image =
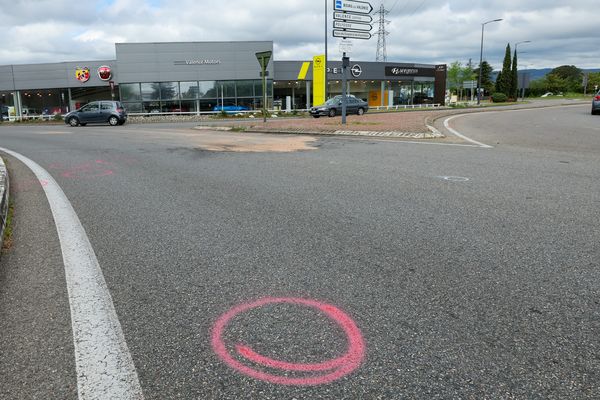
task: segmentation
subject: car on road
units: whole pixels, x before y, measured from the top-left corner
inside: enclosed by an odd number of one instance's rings
[[[321,116],[326,116],[333,117],[342,113],[342,96],[338,95],[333,98],[328,100],[322,105],[312,107],[309,112],[314,118],[318,118]],[[367,112],[369,107],[367,102],[352,95],[347,95],[347,114],[353,114],[362,115]]]
[[[127,114],[125,109],[119,101],[93,101],[76,110],[70,112],[65,115],[64,118],[65,123],[73,127],[80,126],[78,125],[84,126],[90,123],[94,123],[103,124],[107,123],[112,126],[123,125],[127,119]]]
[[[600,112],[600,90],[594,97],[592,102],[592,106],[591,113],[593,115],[599,114]]]

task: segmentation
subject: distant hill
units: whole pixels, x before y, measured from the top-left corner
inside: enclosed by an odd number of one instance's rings
[[[552,71],[553,68],[545,68],[543,69],[531,69],[519,70],[519,74],[526,73],[529,75],[529,80],[536,80],[542,78]],[[600,72],[600,69],[582,69],[583,73]],[[499,71],[494,71],[492,74],[492,79],[495,81]]]

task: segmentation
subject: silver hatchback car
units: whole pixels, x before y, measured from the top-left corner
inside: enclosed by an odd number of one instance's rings
[[[593,99],[591,113],[593,115],[599,114],[600,112],[600,90],[594,97]]]

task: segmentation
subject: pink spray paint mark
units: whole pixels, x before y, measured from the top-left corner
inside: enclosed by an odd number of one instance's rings
[[[78,165],[66,171],[62,172],[61,176],[67,178],[92,178],[113,175],[115,171],[98,166],[104,164],[110,164],[101,160],[96,160],[95,164],[89,163]]]
[[[253,302],[236,306],[221,316],[216,322],[213,327],[211,343],[214,351],[227,365],[250,377],[276,384],[303,386],[310,386],[330,383],[349,374],[358,368],[364,359],[365,351],[365,345],[361,332],[353,320],[346,314],[335,306],[313,300],[297,298],[273,298],[267,297]],[[223,334],[229,322],[237,315],[266,305],[283,303],[306,306],[319,310],[340,326],[347,336],[348,346],[346,353],[339,357],[318,363],[294,363],[272,359],[258,354],[249,347],[242,344],[236,344],[235,349],[240,356],[256,365],[282,371],[307,372],[320,372],[324,374],[304,377],[289,377],[277,375],[250,367],[235,359],[227,348],[223,340]]]

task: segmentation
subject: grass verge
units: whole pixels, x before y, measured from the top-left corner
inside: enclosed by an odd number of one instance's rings
[[[12,246],[12,238],[13,234],[12,227],[12,223],[14,212],[14,203],[11,199],[9,202],[7,219],[5,228],[3,242],[1,250],[2,253],[6,253]]]

